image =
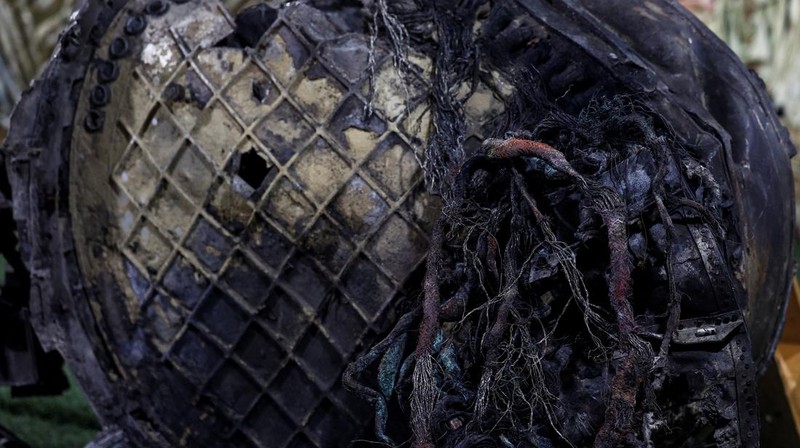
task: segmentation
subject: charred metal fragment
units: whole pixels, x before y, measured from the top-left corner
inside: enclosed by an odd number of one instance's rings
[[[29,210],[23,203],[46,204],[47,219],[25,213],[19,224],[31,259],[38,268],[31,290],[42,291],[43,307],[36,322],[47,346],[63,350],[106,426],[120,428],[130,446],[319,446],[342,445],[359,436],[370,411],[338,382],[345,365],[393,321],[407,291],[406,279],[422,262],[435,202],[424,190],[412,142],[418,137],[395,116],[363,116],[365,74],[337,55],[368,48],[369,36],[355,35],[340,43],[343,22],[307,5],[293,5],[280,11],[258,8],[242,13],[237,31],[221,12],[216,0],[164,3],[133,0],[111,4],[112,13],[92,2],[76,16],[79,29],[104,29],[96,49],[80,44],[76,64],[56,63],[46,71],[40,88],[17,110],[9,143],[17,162],[8,170],[17,182],[36,184],[25,199],[14,200],[20,210]],[[391,79],[386,79],[380,103],[382,110],[393,111],[400,94]],[[388,55],[382,43],[374,46],[376,62],[385,63]],[[131,11],[144,11],[148,21],[132,20]],[[214,46],[229,36],[236,36],[232,46]],[[392,167],[404,166],[400,177]],[[28,136],[49,135],[47,141]]]
[[[160,16],[166,14],[170,6],[168,0],[152,0],[147,3],[145,8],[145,12],[150,15],[156,16]]]
[[[105,121],[105,114],[102,110],[98,109],[90,109],[87,113],[86,117],[84,121],[84,126],[87,132],[94,133],[100,132],[103,128]]]
[[[749,104],[764,104],[763,89],[734,57],[704,69],[694,78],[677,75],[685,66],[659,63],[661,55],[646,42],[624,37],[662,29],[676,61],[698,49],[681,50],[685,43],[721,47],[706,31],[700,44],[696,33],[701,27],[672,6],[651,4],[630,10],[630,18],[622,20],[610,5],[528,1],[487,6],[488,13],[438,6],[427,11],[436,17],[440,63],[460,52],[459,63],[469,62],[473,53],[486,55],[475,70],[508,72],[516,91],[506,100],[503,124],[489,131],[495,136],[510,132],[506,139],[486,139],[483,151],[461,163],[468,102],[453,101],[451,93],[468,79],[469,67],[450,62],[439,68],[433,95],[441,115],[433,117],[439,131],[428,144],[428,181],[457,187],[443,192],[445,207],[437,226],[445,227],[447,238],[428,249],[428,272],[435,274],[427,286],[417,330],[407,325],[388,339],[417,338],[417,350],[404,350],[404,375],[373,366],[383,351],[393,366],[398,355],[379,343],[362,361],[352,364],[346,376],[366,398],[375,401],[369,372],[377,368],[378,386],[393,374],[397,385],[375,403],[378,422],[392,421],[391,411],[406,425],[375,425],[379,440],[412,440],[413,447],[486,446],[757,446],[753,350],[745,316],[764,305],[753,298],[782,304],[789,265],[781,262],[773,274],[773,293],[766,298],[760,289],[745,290],[751,272],[741,270],[741,230],[754,224],[742,197],[742,181],[727,159],[751,141],[728,139],[727,132],[737,133],[739,120],[769,121],[760,137],[781,147],[770,156],[782,160],[783,198],[775,207],[786,219],[763,235],[781,232],[788,244],[775,249],[789,258],[791,205],[785,159],[795,151],[769,106],[750,116]],[[455,358],[445,363],[430,354],[435,332],[458,346]],[[411,16],[400,6],[377,4],[377,13],[405,19],[402,26],[412,29],[424,14]],[[749,99],[705,87],[718,78],[743,87]],[[453,268],[465,261],[481,283],[464,293],[465,271]],[[450,403],[460,401],[467,424],[452,429]],[[463,313],[442,314],[455,296],[466,297]],[[768,335],[760,334],[758,360],[769,356]],[[474,41],[467,30],[486,29],[488,39]],[[387,24],[384,30],[392,40],[406,38]],[[601,33],[587,39],[587,29],[613,30],[614,36]],[[637,15],[649,18],[647,28],[634,23]],[[741,102],[735,113],[730,109],[731,95]],[[712,122],[717,134],[700,130]],[[643,234],[652,235],[655,245],[644,243]],[[679,107],[668,92],[681,99]]]
[[[107,105],[111,100],[111,90],[107,85],[101,84],[95,87],[92,91],[90,98],[90,102],[93,106],[98,107],[103,107]]]
[[[418,447],[517,446],[757,446],[755,374],[769,354],[790,269],[792,203],[787,161],[793,150],[757,81],[699,24],[669,2],[434,1],[312,2],[246,8],[231,22],[218,0],[86,2],[62,37],[60,52],[16,110],[5,149],[25,268],[29,270],[33,322],[45,347],[62,351],[97,408],[112,443],[125,446],[293,447],[345,446],[353,440],[374,438],[386,444],[409,440]],[[772,211],[768,219],[754,212],[756,202]]]
[[[254,98],[258,103],[263,104],[267,101],[270,93],[270,85],[264,82],[253,81],[252,86],[252,93]]]
[[[75,26],[71,26],[64,32],[64,36],[61,40],[61,49],[60,56],[67,61],[73,60],[78,55],[81,42],[80,30]]]

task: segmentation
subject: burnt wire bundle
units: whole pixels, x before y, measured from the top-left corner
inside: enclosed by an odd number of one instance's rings
[[[533,118],[531,131],[485,141],[483,153],[470,158],[460,169],[452,201],[445,207],[434,231],[428,258],[422,307],[404,316],[388,337],[350,367],[348,375],[355,388],[376,403],[377,434],[382,441],[395,445],[387,422],[401,417],[388,411],[394,407],[407,418],[415,446],[589,446],[647,446],[670,410],[660,409],[658,397],[669,359],[670,339],[680,313],[681,295],[676,291],[672,269],[680,243],[675,223],[696,222],[722,238],[721,213],[725,199],[722,189],[697,158],[675,143],[665,125],[650,111],[621,96],[594,101],[576,117],[553,109]],[[355,382],[371,367],[377,367],[377,382]]]
[[[3,151],[21,269],[30,288],[19,305],[45,348],[61,351],[109,431],[96,441],[139,446],[343,446],[359,435],[388,446],[441,447],[757,447],[760,434],[754,381],[771,357],[792,275],[794,197],[789,159],[795,152],[759,80],[706,28],[673,0],[314,0],[253,5],[231,20],[218,0],[173,1],[112,0],[81,3],[42,75],[17,106]],[[374,404],[375,436],[363,436],[368,412],[335,382],[350,361],[344,383]],[[442,197],[441,215],[431,231],[430,215],[438,203],[431,195]],[[420,189],[419,170],[408,156],[418,155],[427,191]],[[152,48],[174,48],[152,63]],[[427,251],[427,265],[406,274]]]
[[[633,75],[603,69],[607,59],[620,59],[619,53],[592,53],[600,40],[587,39],[611,19],[617,32],[637,34],[641,26],[615,19],[613,5],[599,7],[591,19],[582,5],[474,1],[417,2],[373,3],[396,49],[405,43],[432,56],[435,66],[431,100],[435,126],[424,155],[428,189],[441,195],[445,206],[433,231],[419,301],[383,340],[350,365],[344,376],[345,384],[375,405],[376,439],[391,446],[436,447],[586,447],[757,446],[758,428],[750,338],[744,321],[746,274],[741,269],[745,248],[741,232],[751,218],[738,202],[731,162],[717,143],[748,146],[747,139],[730,142],[723,134],[693,134],[692,123],[714,130],[711,119],[677,113],[667,105],[686,93],[641,89],[650,68],[626,42],[649,51],[661,41],[641,45],[607,36],[626,59],[647,68]],[[495,68],[510,76],[515,92],[506,102],[504,120],[476,153],[464,149],[465,107],[457,94],[460,85],[471,84]],[[659,3],[651,6],[665,24],[664,43],[677,62],[683,44],[674,37],[691,30],[674,11]],[[730,101],[724,90],[709,89],[699,100],[728,124],[747,118],[747,113],[715,106]],[[695,73],[697,84],[726,66]],[[396,64],[402,72],[403,54],[396,54]],[[694,85],[675,84],[690,93]],[[669,81],[695,79],[682,75]]]

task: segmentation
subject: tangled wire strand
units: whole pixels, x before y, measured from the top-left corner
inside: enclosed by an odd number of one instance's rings
[[[485,141],[482,153],[469,158],[460,168],[452,194],[434,228],[427,260],[421,305],[403,317],[391,333],[345,371],[345,383],[375,404],[377,438],[391,446],[398,446],[393,433],[412,438],[414,448],[485,446],[647,446],[647,419],[658,413],[653,390],[663,369],[681,305],[668,262],[665,281],[669,302],[650,316],[663,328],[655,341],[642,329],[632,303],[635,260],[629,247],[631,229],[663,227],[667,243],[661,255],[671,261],[670,235],[674,232],[673,217],[706,220],[711,229],[716,227],[720,187],[692,156],[669,139],[669,131],[656,117],[624,96],[594,101],[578,117],[551,110],[530,133],[523,132]],[[377,387],[368,379],[377,362]],[[566,371],[577,372],[578,383],[564,377]],[[407,415],[405,419],[388,418],[391,412]],[[568,398],[563,390],[570,389],[576,398]]]

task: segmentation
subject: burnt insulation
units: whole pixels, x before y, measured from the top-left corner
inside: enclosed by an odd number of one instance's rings
[[[679,146],[656,116],[624,96],[590,103],[578,116],[555,111],[536,118],[531,132],[487,141],[485,153],[468,159],[458,173],[453,200],[442,213],[428,255],[428,272],[419,319],[407,318],[386,341],[352,368],[358,372],[382,355],[377,372],[380,393],[363,391],[381,401],[379,421],[393,420],[390,401],[404,411],[420,446],[462,446],[470,440],[491,440],[498,447],[507,440],[514,446],[674,446],[706,430],[721,438],[738,433],[737,415],[726,414],[739,397],[725,378],[736,376],[736,363],[725,339],[745,331],[736,301],[704,303],[690,298],[703,296],[709,285],[700,280],[704,267],[694,237],[699,236],[709,250],[716,248],[723,229],[724,192],[711,176],[688,175],[700,165],[685,149]],[[672,335],[688,325],[695,336],[710,332],[697,349]],[[722,317],[731,329],[713,337],[714,320]],[[379,438],[390,442],[390,428],[379,427]],[[689,316],[698,316],[703,323],[687,322]],[[737,289],[729,277],[728,289]]]
[[[415,447],[681,446],[757,447],[759,431],[753,381],[773,352],[791,274],[793,198],[788,158],[795,152],[758,79],[698,21],[672,1],[400,0],[294,2],[276,10],[258,4],[232,19],[216,0],[82,1],[45,73],[18,105],[3,149],[20,248],[20,273],[30,272],[30,295],[16,305],[32,324],[45,349],[59,349],[77,376],[107,430],[97,446],[323,447],[378,442]],[[134,226],[126,231],[125,184],[116,167],[140,167],[131,178],[152,190],[128,192],[139,210]],[[340,377],[353,360],[343,382],[373,405],[372,409],[344,390]],[[381,159],[403,164],[402,177],[382,168]],[[152,58],[158,47],[173,49],[171,58]],[[438,218],[431,191],[444,199]],[[373,413],[376,433],[363,435]]]
[[[376,439],[392,446],[435,447],[553,447],[758,446],[752,350],[745,320],[746,294],[737,271],[746,242],[741,239],[743,208],[726,166],[719,167],[719,142],[688,141],[674,112],[661,108],[653,91],[644,91],[578,50],[589,30],[548,29],[550,14],[585,13],[592,7],[563,2],[511,4],[475,1],[469,2],[434,2],[418,16],[401,11],[405,27],[420,28],[414,17],[434,17],[436,74],[433,92],[436,132],[428,142],[426,168],[428,185],[446,199],[433,233],[419,306],[404,316],[389,335],[348,368],[344,382],[376,405]],[[496,67],[506,71],[515,87],[505,120],[476,152],[465,151],[463,105],[454,95],[457,86]],[[619,46],[605,58],[640,62],[641,52],[630,39],[604,36]],[[598,6],[598,17],[581,17],[573,22],[600,26],[612,7]],[[678,39],[664,36],[661,58],[675,57],[684,49],[667,47]],[[679,13],[670,6],[656,3],[640,7],[667,15]],[[676,21],[661,28],[676,34],[683,33]],[[622,27],[638,29],[642,24],[618,20]],[[379,3],[382,15],[392,15],[391,8]],[[537,20],[525,21],[526,8]],[[737,62],[740,77],[750,78]],[[393,30],[389,38],[407,35]]]

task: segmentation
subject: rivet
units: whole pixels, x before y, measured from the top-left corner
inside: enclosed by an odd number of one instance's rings
[[[112,59],[118,59],[126,57],[130,51],[130,47],[127,40],[123,37],[116,37],[112,42],[109,48],[109,54]]]
[[[96,133],[102,130],[104,125],[104,121],[105,117],[103,112],[99,110],[94,109],[90,109],[88,112],[84,122],[84,126],[87,132],[92,133]]]
[[[100,83],[109,83],[114,81],[118,78],[119,74],[119,69],[116,63],[110,61],[98,60],[96,64],[98,79]]]
[[[168,11],[169,5],[166,1],[162,0],[151,0],[145,8],[145,12],[150,15],[156,16],[160,16],[164,14]]]
[[[110,101],[111,97],[111,93],[110,88],[106,85],[97,85],[92,91],[90,97],[90,102],[93,106],[98,107],[102,107],[107,105]]]
[[[137,35],[142,33],[145,29],[147,25],[146,19],[140,15],[135,15],[130,17],[126,23],[125,28],[125,33],[129,35]]]
[[[102,38],[103,32],[100,27],[99,25],[95,25],[90,29],[89,36],[89,40],[92,44],[97,45],[99,44]]]

